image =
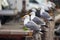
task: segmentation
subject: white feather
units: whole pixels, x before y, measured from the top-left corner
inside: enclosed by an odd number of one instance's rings
[[[35,12],[31,12],[30,15],[31,13],[31,20],[35,18],[36,16],[35,17]]]
[[[29,15],[25,15],[24,25],[28,23],[30,20],[29,19]]]

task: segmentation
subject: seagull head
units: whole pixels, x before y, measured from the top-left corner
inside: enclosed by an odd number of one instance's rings
[[[34,15],[35,16],[36,9],[30,9],[33,11],[29,14],[31,15]]]
[[[29,19],[29,15],[26,15],[21,18],[28,19]]]
[[[29,19],[29,15],[25,15],[23,18],[24,18],[24,25],[28,23],[30,20]]]
[[[36,9],[34,7],[32,10],[31,8],[32,12],[36,12]]]

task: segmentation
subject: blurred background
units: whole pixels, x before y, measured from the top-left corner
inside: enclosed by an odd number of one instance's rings
[[[60,0],[0,0],[0,40],[60,40]],[[43,34],[39,34],[40,35],[39,38],[36,39],[35,38],[33,38],[33,31],[28,29],[27,27],[24,26],[24,19],[22,17],[26,15],[29,14],[32,9],[36,9],[36,12],[35,13],[37,17],[39,17],[39,18],[43,19],[46,24],[48,26],[48,29],[44,28],[44,30],[47,30],[47,32],[44,32]],[[49,16],[52,17],[52,20],[48,20],[46,16],[44,16],[45,14],[42,15],[40,15],[40,13],[48,13]],[[44,16],[44,18],[40,16]],[[38,35],[35,36],[38,37]],[[41,10],[42,8],[43,10]],[[45,17],[46,17],[46,20]],[[44,10],[44,11],[43,10]],[[47,15],[47,14],[46,14]]]

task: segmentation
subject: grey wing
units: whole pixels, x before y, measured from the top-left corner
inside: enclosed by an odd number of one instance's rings
[[[47,19],[51,17],[50,16],[47,12],[43,12],[41,16]]]
[[[36,17],[32,20],[37,24],[42,25],[46,23],[39,18],[40,17]]]
[[[37,24],[31,21],[26,24],[24,25],[27,27],[31,29],[32,30],[39,30],[40,29]]]

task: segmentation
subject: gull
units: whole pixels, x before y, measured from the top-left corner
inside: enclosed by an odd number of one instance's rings
[[[53,8],[53,10],[56,6],[55,3],[54,3],[50,1],[49,2],[48,0],[47,5],[49,8]]]
[[[32,9],[32,12],[30,13],[31,17],[31,20],[35,22],[36,24],[47,27],[45,22],[40,18],[36,16],[35,15],[36,9]]]
[[[30,29],[37,32],[46,32],[44,30],[40,30],[42,29],[34,22],[29,19],[29,15],[25,15],[24,18],[25,18],[24,21],[24,26],[25,26]]]
[[[52,18],[47,11],[46,13],[44,9],[41,9],[40,14],[40,16],[48,20],[48,21],[52,20]]]

